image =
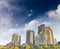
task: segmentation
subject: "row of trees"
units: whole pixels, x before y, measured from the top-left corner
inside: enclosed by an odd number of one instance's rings
[[[60,46],[39,46],[41,45],[35,46],[30,46],[29,45],[25,46],[24,48],[22,48],[18,46],[6,47],[2,46],[2,48],[0,45],[0,49],[60,49]]]
[[[38,46],[40,45],[33,47],[35,46],[31,46],[27,45],[25,49],[60,49],[60,46],[45,46],[47,45],[43,46]]]
[[[0,46],[0,49],[20,49],[19,46],[12,46],[12,47]]]

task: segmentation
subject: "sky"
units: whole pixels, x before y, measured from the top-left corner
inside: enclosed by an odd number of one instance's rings
[[[57,41],[60,41],[60,37],[59,39],[60,35],[60,0],[0,0],[0,45],[4,45],[12,41],[12,35],[15,33],[19,33],[17,34],[21,35],[21,44],[26,42],[26,31],[29,30],[34,30],[35,34],[36,36],[38,32],[38,26],[42,24],[44,24],[51,27],[53,31],[54,37],[55,39],[56,37]]]

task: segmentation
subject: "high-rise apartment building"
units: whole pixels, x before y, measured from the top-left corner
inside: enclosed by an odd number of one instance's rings
[[[12,40],[13,44],[16,45],[20,46],[21,40],[21,36],[16,33],[14,35],[13,33]]]
[[[30,44],[33,45],[35,44],[34,33],[34,31],[32,30],[27,30],[26,39],[26,43],[30,45]]]
[[[38,35],[36,37],[35,43],[36,45],[40,44],[44,45],[45,44],[54,44],[54,40],[53,33],[52,29],[48,26],[45,26],[45,24],[43,24],[39,26],[38,29]]]

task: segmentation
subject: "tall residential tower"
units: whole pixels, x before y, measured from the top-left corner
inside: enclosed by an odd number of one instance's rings
[[[38,35],[36,37],[36,42],[35,40],[36,45],[40,44],[44,45],[45,44],[54,44],[54,40],[53,33],[52,29],[48,26],[47,26],[44,24],[43,24],[39,26],[38,29]]]
[[[14,35],[13,33],[12,40],[13,44],[19,46],[20,46],[21,40],[21,36],[16,33]]]
[[[35,44],[34,33],[34,31],[32,30],[27,30],[26,41],[26,43],[30,45],[30,44],[33,45]]]

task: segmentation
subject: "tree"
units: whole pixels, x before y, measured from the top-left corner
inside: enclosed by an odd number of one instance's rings
[[[45,45],[44,48],[45,49],[49,49],[49,46]]]
[[[53,49],[58,49],[58,46],[53,46]]]
[[[19,47],[18,46],[14,46],[14,49],[19,49]]]
[[[30,46],[28,45],[27,44],[26,49],[30,49]]]
[[[32,46],[30,46],[30,49],[34,49],[34,47]]]
[[[60,49],[60,45],[58,45],[58,49]]]
[[[13,45],[10,49],[14,49]]]
[[[38,45],[36,48],[37,49],[42,49],[42,47]]]

